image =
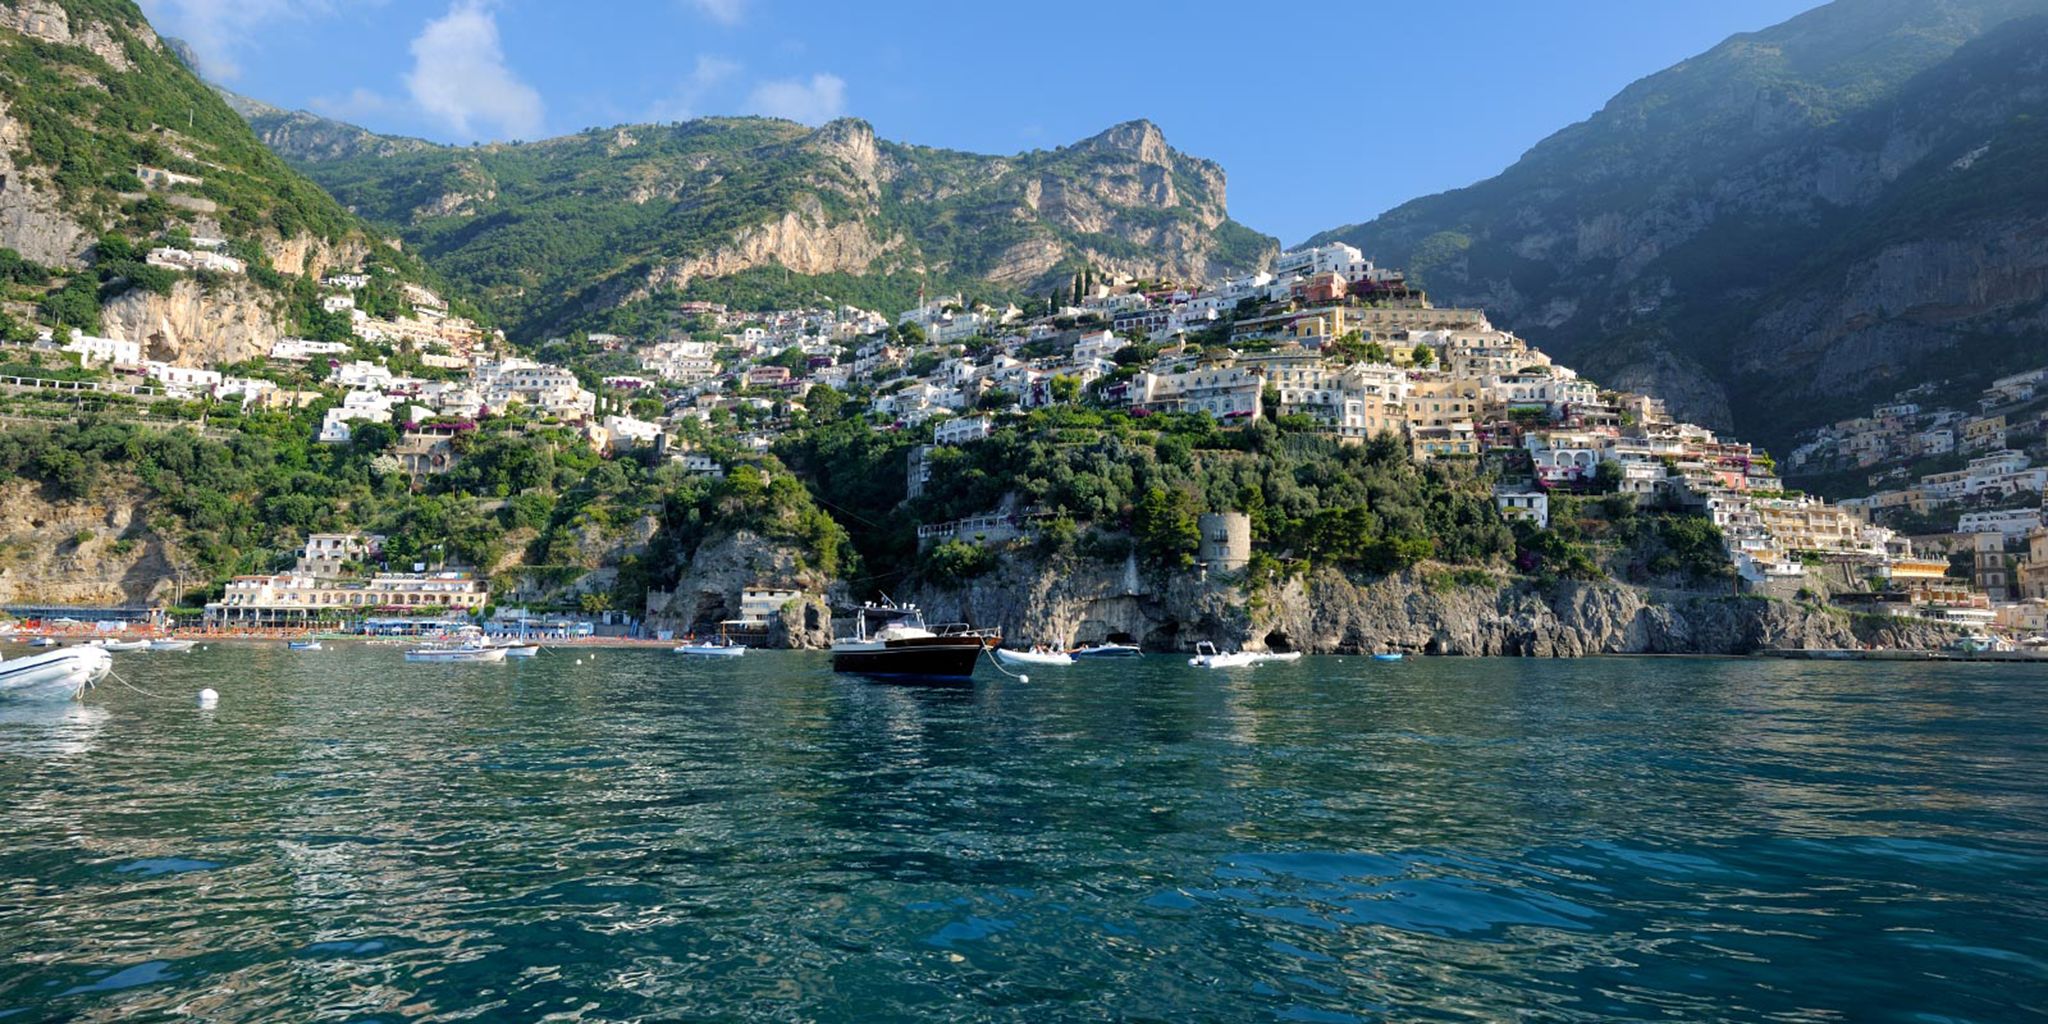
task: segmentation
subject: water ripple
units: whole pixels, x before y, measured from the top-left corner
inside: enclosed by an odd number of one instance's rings
[[[612,651],[582,668],[560,658],[484,669],[407,667],[391,649],[340,646],[317,657],[220,645],[188,657],[124,661],[123,674],[152,692],[222,691],[216,711],[101,690],[81,706],[0,712],[0,1020],[195,1017],[209,1021],[563,1019],[1380,1021],[1384,1020],[2001,1021],[2048,1013],[2048,690],[2013,668],[1680,661],[1304,663],[1221,680],[1164,657],[951,690],[842,682],[815,656],[753,656],[725,667]]]

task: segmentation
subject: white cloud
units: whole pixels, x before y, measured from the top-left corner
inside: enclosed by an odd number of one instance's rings
[[[344,96],[336,97],[327,96],[313,97],[307,102],[312,110],[330,117],[359,123],[391,114],[398,108],[399,104],[391,98],[369,89],[357,87]]]
[[[235,53],[258,39],[261,31],[274,22],[289,18],[322,17],[336,12],[335,0],[140,0],[145,14],[162,33],[189,43],[205,75],[219,82],[237,79],[242,72]]]
[[[427,24],[410,45],[415,67],[403,77],[410,96],[421,111],[465,139],[479,138],[493,129],[498,137],[536,138],[542,131],[545,109],[539,93],[519,78],[506,64],[495,16],[483,0],[456,0],[445,15]]]
[[[657,121],[684,121],[696,116],[701,102],[710,91],[729,80],[741,70],[742,66],[739,62],[717,56],[699,55],[691,73],[682,81],[671,95],[655,102],[650,108],[648,118]]]
[[[749,0],[687,0],[689,6],[694,8],[706,17],[721,24],[730,25],[737,24],[744,16]]]
[[[788,119],[808,124],[819,124],[841,114],[845,107],[845,81],[837,76],[827,73],[816,73],[807,81],[788,79],[764,82],[756,86],[747,98],[746,112]]]

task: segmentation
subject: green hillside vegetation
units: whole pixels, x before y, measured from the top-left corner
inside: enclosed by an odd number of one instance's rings
[[[159,230],[169,222],[191,223],[193,214],[155,194],[138,201],[126,198],[145,191],[134,171],[139,164],[203,178],[201,185],[174,187],[170,192],[214,201],[221,226],[237,236],[310,234],[335,241],[357,229],[358,223],[317,185],[291,170],[257,140],[245,122],[171,53],[149,47],[133,31],[146,21],[129,0],[62,0],[75,25],[93,18],[118,36],[131,68],[119,71],[89,49],[0,33],[0,87],[9,115],[27,127],[24,154],[29,165],[47,169],[67,208],[140,233]]]
[[[746,308],[815,303],[822,296],[895,312],[912,305],[919,288],[997,302],[1035,293],[1086,265],[1083,248],[1108,258],[1154,263],[1159,254],[1116,234],[1075,232],[1032,209],[1030,193],[1051,183],[1077,189],[1148,190],[1147,196],[1172,197],[1174,206],[1117,205],[1110,209],[1119,230],[1150,231],[1176,224],[1221,267],[1250,268],[1275,248],[1273,240],[1229,221],[1203,231],[1200,211],[1222,209],[1221,172],[1206,162],[1175,154],[1148,187],[1127,172],[1132,154],[1100,140],[1005,159],[873,140],[880,170],[872,181],[843,151],[872,139],[866,124],[844,120],[818,129],[765,118],[705,118],[674,125],[622,125],[539,142],[444,148],[399,139],[383,149],[334,129],[309,133],[311,116],[252,108],[252,124],[353,210],[406,239],[409,247],[522,335],[560,334],[574,328],[659,330],[678,298],[707,298]],[[817,227],[856,225],[881,254],[866,266],[810,277],[767,266],[643,298],[629,298],[659,266],[718,250],[738,232],[792,213]],[[1040,280],[999,284],[989,279],[1012,246],[1050,239],[1070,254]]]
[[[743,529],[795,544],[807,563],[828,574],[846,567],[851,554],[844,531],[817,510],[802,487],[774,465],[740,468],[723,480],[693,479],[671,465],[654,466],[631,458],[600,459],[576,432],[565,429],[529,429],[498,419],[456,439],[462,462],[418,491],[382,457],[398,435],[392,426],[359,423],[350,444],[324,445],[309,440],[328,403],[296,412],[241,415],[230,405],[207,408],[208,430],[231,433],[227,440],[91,417],[46,427],[16,426],[0,429],[0,472],[42,483],[53,498],[83,498],[133,487],[147,497],[148,528],[167,540],[194,587],[183,599],[195,605],[217,594],[226,577],[287,567],[307,533],[356,530],[386,534],[385,558],[396,569],[421,561],[488,568],[510,565],[507,581],[527,571],[558,570],[571,577],[598,566],[578,563],[580,541],[652,515],[664,526],[647,553],[627,560],[610,600],[617,607],[638,607],[647,587],[670,585],[695,546],[713,532]]]
[[[318,185],[294,170],[259,141],[241,116],[186,66],[171,44],[149,45],[145,18],[130,0],[60,0],[75,37],[102,27],[121,49],[115,62],[85,46],[61,44],[10,32],[0,32],[0,102],[25,135],[14,157],[21,180],[6,185],[46,193],[59,210],[98,240],[64,256],[66,265],[39,267],[10,250],[0,250],[0,286],[9,300],[37,307],[39,318],[53,327],[99,330],[99,305],[136,288],[162,295],[188,276],[212,291],[226,279],[205,273],[189,275],[144,263],[146,251],[161,244],[190,249],[195,235],[223,235],[226,251],[248,263],[248,281],[281,297],[280,309],[299,333],[326,338],[347,335],[347,323],[318,311],[315,282],[273,269],[265,245],[283,239],[313,239],[361,246],[370,266],[383,268],[379,288],[395,295],[397,281],[447,285],[412,256],[387,245]],[[139,167],[198,179],[169,184],[144,182]],[[394,312],[396,304],[365,296],[373,308]]]
[[[986,513],[1007,499],[1051,515],[1038,536],[1043,546],[1117,562],[1135,550],[1154,569],[1174,571],[1192,565],[1196,547],[1195,516],[1210,511],[1243,511],[1251,516],[1256,544],[1298,571],[1324,565],[1379,575],[1429,560],[1455,564],[1504,566],[1515,553],[1515,538],[1493,507],[1489,480],[1470,463],[1415,463],[1397,438],[1351,447],[1314,434],[1284,432],[1268,422],[1226,432],[1200,416],[1132,417],[1077,409],[1039,410],[981,442],[931,452],[931,480],[922,496],[905,503],[905,464],[913,440],[847,422],[816,427],[784,439],[777,452],[812,483],[824,508],[857,519],[856,541],[873,577],[883,581],[922,570],[927,577],[956,578],[975,565],[962,565],[959,546],[938,546],[919,563],[915,527]]]

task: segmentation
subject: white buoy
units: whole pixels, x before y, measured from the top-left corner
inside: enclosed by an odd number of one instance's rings
[[[1019,679],[1021,683],[1030,683],[1030,678],[1028,674],[1020,674]]]
[[[198,693],[197,700],[199,707],[212,707],[218,704],[219,694],[213,688],[204,688]]]

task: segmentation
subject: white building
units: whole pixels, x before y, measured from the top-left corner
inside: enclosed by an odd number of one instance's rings
[[[299,338],[282,338],[273,344],[268,358],[283,361],[307,361],[315,357],[347,354],[352,348],[347,343],[321,341]]]
[[[2008,542],[2025,538],[2032,530],[2040,528],[2043,524],[2041,509],[2025,509],[1971,512],[1960,516],[1957,532],[1968,535],[1991,533],[2001,534]]]
[[[86,335],[73,328],[68,344],[63,345],[63,351],[80,354],[82,365],[88,366],[98,363],[105,363],[116,368],[127,369],[140,368],[143,364],[141,343],[137,342]]]
[[[952,417],[941,420],[934,428],[934,445],[957,446],[989,437],[993,431],[993,420],[986,416],[970,417]]]

